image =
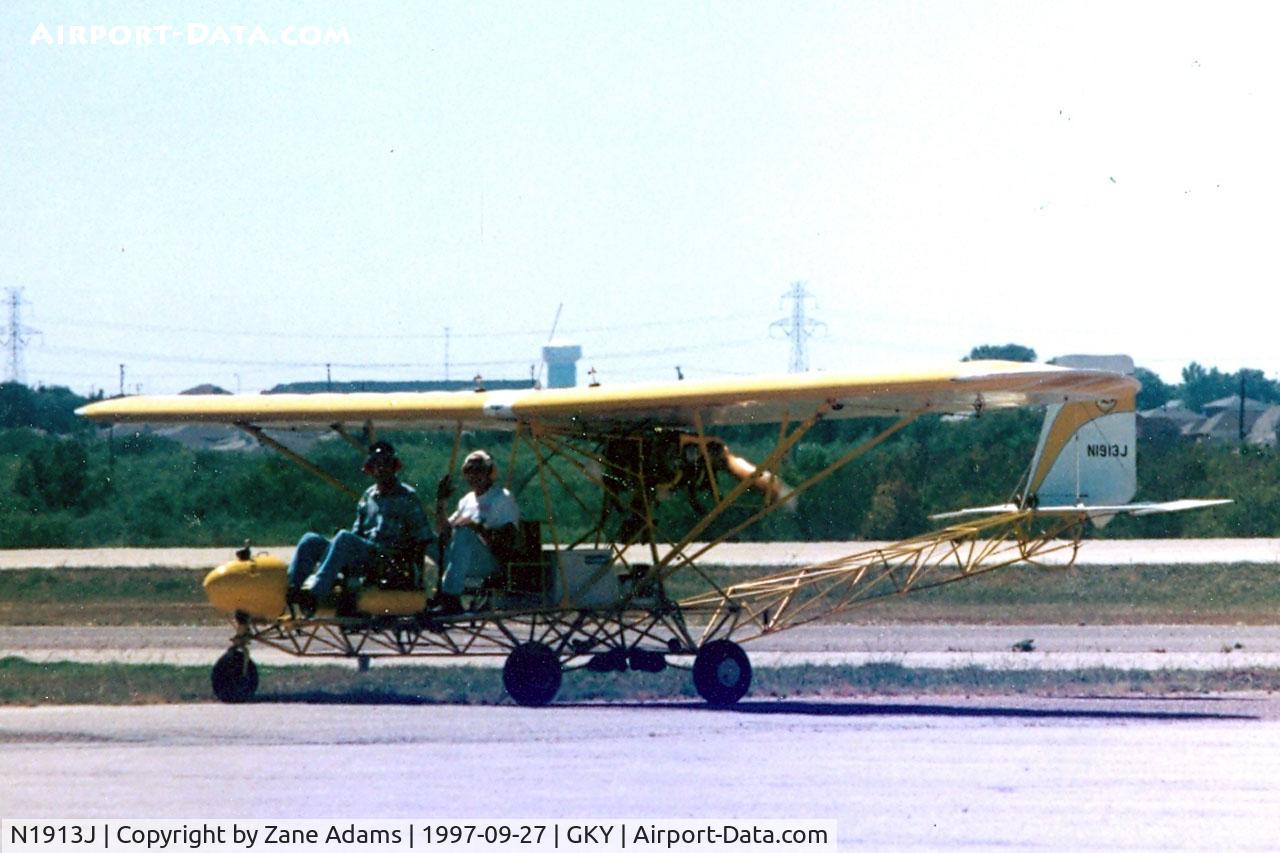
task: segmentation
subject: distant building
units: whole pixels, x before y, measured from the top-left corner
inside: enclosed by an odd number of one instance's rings
[[[1232,395],[1204,404],[1203,410],[1207,415],[1223,411],[1234,411],[1238,413],[1240,409],[1240,395]],[[1269,404],[1255,399],[1246,397],[1243,401],[1247,419],[1251,413],[1255,415],[1267,409]]]
[[[1275,448],[1278,444],[1278,432],[1280,432],[1280,405],[1271,405],[1255,419],[1249,430],[1246,441],[1249,445]]]
[[[477,390],[477,380],[446,380],[390,381],[377,380],[332,382],[321,380],[283,383],[262,392],[268,394],[292,393],[309,394],[319,393],[388,392],[402,391],[413,392]],[[530,389],[533,382],[529,379],[512,380],[482,378],[479,383],[486,390],[503,390]]]
[[[1200,442],[1239,444],[1241,440],[1241,411],[1240,396],[1234,395],[1205,404],[1203,415],[1185,408],[1181,401],[1172,401],[1158,408],[1138,413],[1138,436],[1146,440],[1184,440]],[[1280,425],[1280,406],[1249,398],[1244,399],[1244,442],[1250,446],[1277,447],[1277,429]]]
[[[1241,429],[1241,398],[1236,395],[1213,401],[1204,405],[1205,418],[1198,424],[1191,425],[1184,431],[1184,435],[1197,441],[1240,443],[1241,435],[1247,435],[1254,423],[1269,407],[1264,402],[1248,398],[1244,398],[1244,423]]]
[[[582,349],[580,345],[558,342],[553,342],[542,348],[543,361],[547,364],[548,376],[547,388],[568,388],[575,387],[577,383],[576,374],[576,364],[582,355]]]
[[[1173,400],[1159,407],[1137,413],[1137,434],[1140,439],[1149,440],[1175,440],[1183,436],[1188,428],[1203,422],[1204,417],[1188,409],[1178,400]]]
[[[127,427],[136,433],[153,435],[171,440],[191,449],[219,451],[253,451],[261,448],[256,439],[236,427],[219,424],[143,424]],[[355,382],[306,381],[280,384],[262,393],[270,394],[289,393],[311,394],[331,391],[337,393],[411,391],[463,391],[476,389],[477,381],[453,380],[400,381],[371,380]],[[334,437],[319,431],[267,430],[270,435],[295,452],[305,452],[317,443]],[[532,380],[484,380],[480,382],[486,390],[530,389]],[[204,383],[180,392],[184,395],[222,395],[231,393],[216,385]]]

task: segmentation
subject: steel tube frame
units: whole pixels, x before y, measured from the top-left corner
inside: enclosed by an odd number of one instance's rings
[[[588,505],[550,463],[563,458],[601,490],[602,500],[626,512],[641,515],[653,559],[652,600],[633,589],[615,608],[589,610],[547,606],[494,610],[436,620],[411,617],[284,619],[240,623],[232,644],[245,648],[253,641],[299,656],[380,658],[411,656],[504,655],[523,642],[545,642],[564,664],[608,650],[650,647],[665,654],[692,655],[709,640],[731,638],[742,642],[837,614],[870,601],[944,585],[1015,564],[1033,564],[1046,555],[1070,549],[1070,565],[1083,533],[1085,514],[1043,517],[1028,509],[952,526],[879,549],[859,551],[839,559],[721,586],[697,561],[713,548],[780,508],[785,500],[769,502],[741,522],[695,548],[695,540],[766,475],[775,476],[780,460],[835,404],[829,401],[792,426],[789,417],[781,423],[774,447],[755,472],[725,492],[718,487],[701,415],[694,413],[695,439],[716,503],[680,537],[662,538],[649,495],[641,442],[638,471],[619,469],[641,496],[640,511],[618,499],[583,459],[606,467],[613,463],[579,444],[588,437],[534,421],[518,424],[508,471],[513,472],[517,445],[527,445],[534,458],[557,568],[562,541],[548,482],[554,479],[584,510]],[[902,415],[796,486],[785,499],[793,500],[894,435],[928,411],[922,408]],[[696,571],[713,589],[673,602],[663,592],[664,581],[683,567]],[[249,423],[237,426],[345,492],[350,489]],[[575,539],[575,546],[591,536],[602,536],[605,512],[594,529]],[[625,543],[612,543],[616,563],[626,566]],[[699,631],[690,630],[687,617],[700,623]],[[660,538],[669,548],[664,555],[657,551]]]

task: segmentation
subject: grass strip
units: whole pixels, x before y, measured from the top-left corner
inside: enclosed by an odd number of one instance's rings
[[[899,622],[1098,624],[1274,624],[1280,612],[1280,571],[1274,566],[1251,564],[1222,564],[1202,566],[1078,567],[1067,569],[1013,567],[907,596],[894,596],[841,613],[834,620],[852,623]],[[179,625],[224,624],[227,618],[207,605],[201,586],[204,572],[181,569],[140,568],[136,569],[32,569],[0,572],[0,625]],[[669,591],[676,598],[706,587],[694,573],[675,574]],[[708,568],[709,573],[723,585],[758,576],[766,570]]]
[[[168,568],[66,568],[62,569],[33,569],[0,571],[0,625],[179,625],[224,624],[228,619],[208,605],[201,585],[206,572]]]
[[[922,695],[1144,696],[1280,690],[1280,669],[1217,670],[1123,670],[1096,668],[1062,671],[1011,671],[972,667],[953,669],[909,668],[892,662],[860,665],[805,665],[756,669],[750,696],[757,698],[829,698]],[[486,705],[510,703],[502,687],[500,671],[487,667],[377,667],[364,674],[343,666],[261,667],[258,702],[357,704],[461,704]],[[36,663],[15,657],[0,658],[0,705],[55,705],[68,704],[139,705],[212,701],[208,667],[132,664]],[[623,702],[697,698],[688,671],[671,669],[658,674],[600,674],[581,671],[566,672],[557,703],[599,701]]]

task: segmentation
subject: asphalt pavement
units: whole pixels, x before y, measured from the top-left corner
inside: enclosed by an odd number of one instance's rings
[[[700,703],[625,705],[556,705],[546,708],[315,704],[202,705],[130,707],[0,708],[0,815],[28,817],[545,819],[552,818],[835,818],[841,849],[928,850],[943,848],[1085,850],[1275,850],[1280,752],[1280,699],[1250,696],[1128,700],[1004,698],[847,701],[747,701],[732,710],[713,710]]]
[[[1243,563],[1280,565],[1280,538],[1250,539],[1090,540],[1081,545],[1076,561],[1077,565],[1116,566],[1151,565],[1202,565],[1228,563]],[[205,548],[124,548],[0,550],[0,570],[12,569],[76,567],[95,568],[148,567],[210,569],[233,558],[238,544]],[[828,542],[724,543],[713,548],[702,561],[706,565],[733,567],[752,566],[787,568],[819,563],[894,544],[875,541]],[[269,552],[287,560],[292,556],[292,545],[254,546],[254,550]],[[1069,551],[1046,556],[1045,564],[1066,564]],[[649,556],[641,548],[629,549],[627,559],[642,562]],[[691,550],[701,549],[696,543]]]

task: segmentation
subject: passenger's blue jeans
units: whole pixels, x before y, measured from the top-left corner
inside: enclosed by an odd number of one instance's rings
[[[329,594],[340,572],[349,579],[364,575],[376,559],[377,551],[369,541],[348,531],[341,531],[331,541],[318,534],[310,532],[304,535],[299,542],[288,570],[288,584],[290,589],[306,589],[314,595],[317,601],[321,601]]]
[[[487,577],[500,567],[488,547],[473,529],[466,528],[457,528],[453,532],[446,556],[446,567],[439,587],[444,594],[461,595],[469,578],[479,580]]]

